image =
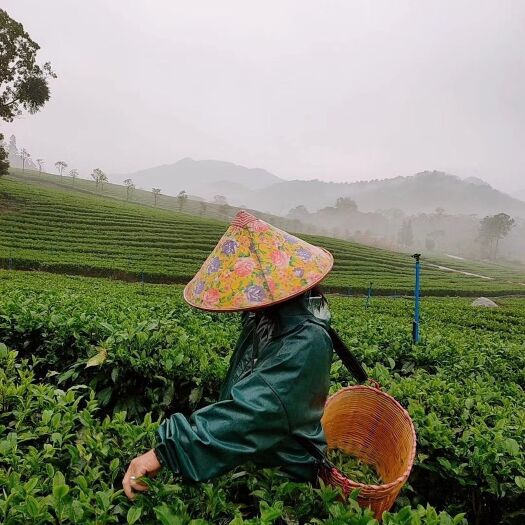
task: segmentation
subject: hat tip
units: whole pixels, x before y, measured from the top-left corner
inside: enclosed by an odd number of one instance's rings
[[[231,226],[243,227],[252,222],[258,220],[258,218],[248,212],[244,210],[240,210],[234,217],[231,222]]]

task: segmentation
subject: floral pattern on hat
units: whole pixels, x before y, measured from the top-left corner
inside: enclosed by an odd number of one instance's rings
[[[333,266],[333,257],[328,251],[310,244],[275,227],[245,212],[239,212],[217,245],[196,275],[185,288],[184,295],[187,302],[196,307],[214,311],[237,311],[265,307],[293,297],[311,288],[325,277]]]

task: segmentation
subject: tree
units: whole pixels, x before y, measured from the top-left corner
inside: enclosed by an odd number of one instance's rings
[[[9,142],[8,151],[8,159],[12,165],[13,164],[14,164],[19,156],[18,150],[16,142],[16,137],[15,135],[11,135]]]
[[[38,158],[40,159],[36,159],[36,161],[39,167],[39,174],[41,174],[43,165],[44,163],[44,159]]]
[[[201,201],[199,207],[199,214],[200,216],[204,216],[206,214],[207,208],[207,204],[205,201]]]
[[[104,172],[99,168],[94,168],[91,174],[92,179],[95,181],[96,187],[96,192],[98,192],[99,184],[103,183],[105,179],[107,182],[107,178]]]
[[[5,145],[3,141],[4,137],[0,132],[0,177],[4,175],[8,174],[9,164],[7,150]]]
[[[348,197],[341,197],[336,200],[336,204],[335,206],[338,210],[346,212],[354,212],[358,211],[358,208],[356,202],[352,199]]]
[[[64,169],[67,167],[68,167],[68,165],[65,161],[61,160],[55,163],[55,167],[56,167],[61,177],[62,177]]]
[[[30,155],[24,147],[20,152],[19,155],[22,161],[22,167],[23,173],[25,170],[25,166],[26,160],[30,158]]]
[[[129,201],[131,197],[131,195],[135,189],[135,186],[132,180],[132,179],[127,178],[129,179],[127,179],[123,181],[125,186],[126,186],[126,200]]]
[[[160,198],[161,190],[160,188],[152,188],[152,193],[154,197],[154,205],[157,206],[158,200]]]
[[[413,233],[412,224],[411,220],[404,220],[398,234],[398,243],[405,247],[408,248],[413,245]]]
[[[12,19],[5,10],[0,8],[0,118],[9,122],[22,113],[22,108],[32,114],[38,111],[50,98],[50,92],[47,79],[56,78],[49,61],[41,66],[36,63],[36,55],[40,46],[32,40],[21,24]]]
[[[300,221],[304,221],[309,219],[310,214],[307,208],[303,205],[300,205],[296,207],[292,209],[291,209],[287,216],[288,218],[295,219]]]
[[[72,179],[73,186],[75,183],[75,181],[78,176],[79,173],[77,169],[71,169],[69,173],[69,175]]]
[[[104,183],[107,182],[108,182],[108,178],[106,174],[103,172],[101,172],[99,176],[99,181],[101,185],[101,193],[103,192],[104,188]]]
[[[178,203],[179,207],[179,211],[183,211],[182,210],[188,198],[188,196],[185,190],[183,190],[178,193],[177,198]]]
[[[19,155],[18,154],[18,150],[16,141],[16,137],[14,134],[10,136],[9,145],[9,154],[15,156]]]
[[[215,195],[214,198],[214,203],[218,205],[222,205],[227,204],[227,200],[225,196],[221,195]]]
[[[496,259],[499,242],[499,240],[508,235],[508,234],[515,225],[515,220],[505,213],[500,213],[493,216],[487,216],[480,221],[479,235],[479,239],[484,246],[488,249],[493,259]]]

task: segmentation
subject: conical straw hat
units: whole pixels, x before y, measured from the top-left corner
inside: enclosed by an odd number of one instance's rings
[[[269,224],[244,211],[240,211],[235,217],[219,242],[195,276],[184,289],[184,298],[191,306],[210,311],[230,311],[253,310],[284,301],[300,294],[315,286],[328,274],[333,265],[333,255],[322,248],[312,245]]]

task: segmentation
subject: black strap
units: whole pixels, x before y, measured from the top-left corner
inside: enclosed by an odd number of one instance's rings
[[[334,349],[343,364],[358,382],[362,383],[368,380],[368,375],[360,363],[343,341],[334,329],[330,326],[327,330],[331,338]],[[297,435],[293,437],[307,452],[315,458],[320,465],[329,469],[336,467],[329,461],[324,453],[310,440],[303,436]]]
[[[344,365],[357,381],[361,383],[367,381],[368,375],[360,363],[343,341],[334,329],[331,327],[327,329],[332,340],[333,348]]]
[[[298,435],[294,436],[294,437],[297,442],[322,466],[328,469],[335,468],[335,465],[329,461],[325,454],[309,439],[303,436]]]

